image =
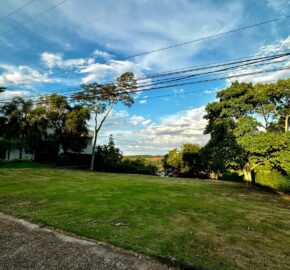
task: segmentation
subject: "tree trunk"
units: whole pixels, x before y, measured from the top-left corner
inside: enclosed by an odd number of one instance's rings
[[[253,182],[252,174],[252,170],[250,164],[247,163],[244,167],[243,171],[244,179],[247,183],[248,188],[249,190],[252,186]]]
[[[91,159],[90,170],[93,171],[94,169],[94,165],[95,153],[95,149],[97,141],[98,130],[97,125],[97,116],[95,116],[95,127],[94,138],[92,150],[92,155]]]
[[[10,160],[11,146],[11,141],[9,140],[7,152],[7,160]]]
[[[22,159],[23,154],[23,150],[21,146],[19,149],[19,159]]]
[[[290,115],[287,115],[285,118],[285,133],[287,133],[289,129],[289,119]]]

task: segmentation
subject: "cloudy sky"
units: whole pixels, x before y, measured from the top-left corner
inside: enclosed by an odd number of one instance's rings
[[[109,82],[125,71],[133,71],[137,76],[224,61],[249,56],[271,54],[290,49],[290,19],[283,20],[219,37],[133,58],[125,58],[140,53],[212,35],[290,14],[290,0],[250,0],[230,1],[214,0],[210,1],[188,0],[125,0],[121,1],[113,0],[102,1],[97,0],[2,0],[0,14],[0,84],[7,86],[8,90],[0,95],[0,100],[9,98],[17,94],[26,97],[52,92],[67,93],[75,91],[81,83],[97,82]],[[163,154],[170,148],[179,147],[184,143],[206,143],[208,137],[202,134],[206,123],[203,118],[205,105],[215,99],[215,92],[227,86],[230,80],[218,81],[141,93],[130,109],[120,105],[116,107],[102,130],[100,143],[106,143],[109,134],[113,134],[118,145],[125,154]],[[268,81],[290,77],[289,69],[277,72],[239,79],[253,82]],[[145,100],[154,96],[176,94],[180,95]],[[197,94],[182,94],[196,90]]]

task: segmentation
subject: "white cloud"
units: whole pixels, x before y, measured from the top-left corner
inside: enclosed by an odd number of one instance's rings
[[[144,126],[147,126],[148,125],[152,122],[151,119],[148,119],[142,122],[143,127]]]
[[[101,56],[108,50],[116,55],[129,56],[140,52],[152,50],[195,39],[229,30],[241,24],[244,14],[244,4],[240,1],[224,1],[222,4],[208,1],[196,1],[180,0],[172,1],[169,5],[167,0],[156,1],[152,0],[140,1],[131,0],[127,1],[120,1],[108,6],[107,2],[100,3],[97,8],[93,1],[87,1],[85,6],[73,1],[69,3],[70,8],[60,7],[67,25],[79,26],[90,18],[96,17],[96,13],[100,15],[106,14],[103,18],[96,23],[87,25],[77,32],[80,39],[86,42],[97,44],[100,51],[95,52]],[[205,43],[210,42],[210,49],[214,49],[225,44],[223,40],[215,40],[215,42],[210,41],[200,42],[178,48],[150,54],[132,59],[136,60],[142,67],[151,69],[155,72],[166,69],[179,68],[192,64],[193,57],[204,51],[204,47]]]
[[[163,117],[158,121],[152,122],[152,119],[145,119],[145,117],[137,115],[130,116],[127,111],[113,111],[109,118],[105,123],[103,128],[100,133],[99,140],[101,144],[106,143],[110,134],[113,134],[116,140],[116,144],[126,155],[131,154],[165,154],[170,149],[178,147],[185,143],[195,143],[203,145],[208,141],[209,136],[203,134],[203,131],[207,122],[203,117],[205,113],[204,107],[199,107],[201,108],[190,109]]]
[[[92,63],[93,61],[94,60],[90,58],[86,59],[84,58],[68,59],[67,60],[63,59],[63,56],[59,53],[43,52],[40,56],[41,61],[46,67],[51,68],[57,67],[62,68],[70,67],[74,66],[78,66]]]
[[[142,104],[146,104],[147,102],[147,100],[145,99],[143,100],[142,100],[138,103]]]
[[[96,63],[85,68],[80,71],[80,73],[84,74],[88,74],[82,80],[83,83],[87,83],[93,81],[103,81],[107,82],[114,79],[118,76],[125,72],[131,71],[132,72],[138,76],[143,76],[143,69],[138,65],[133,62],[129,61],[125,61],[109,60],[107,64]]]
[[[232,78],[227,80],[228,84],[232,82],[237,80],[243,82],[251,82],[255,84],[258,83],[267,83],[276,81],[280,79],[290,78],[290,68],[288,61],[279,63],[280,60],[285,60],[285,58],[282,58],[275,61],[279,62],[275,64],[270,64],[266,66],[260,66],[244,68],[229,73],[228,75],[232,76],[239,75],[245,73],[250,73],[262,70],[269,70],[281,68],[289,68],[289,69],[280,70],[264,73],[251,75],[243,77]],[[271,44],[268,44],[261,46],[257,56],[263,56],[275,54],[282,53],[290,49],[290,34],[286,39],[282,39],[275,42]]]
[[[107,52],[97,49],[93,52],[93,56],[94,55],[98,57],[100,57],[106,59],[106,60],[112,58],[113,56],[113,55]]]
[[[47,76],[47,74],[40,73],[40,72],[28,66],[17,66],[6,64],[0,64],[0,69],[2,69],[2,71],[0,77],[0,84],[6,85],[13,84],[26,84],[39,83],[48,82],[50,81]]]
[[[9,102],[12,98],[17,96],[24,97],[28,97],[31,93],[29,91],[19,90],[15,90],[11,91],[9,90],[5,90],[5,92],[0,93],[0,98],[2,101],[6,101]]]
[[[137,116],[135,115],[130,118],[130,122],[133,126],[137,126],[136,125],[140,124],[140,123],[145,121],[145,118],[142,116]]]
[[[288,8],[290,5],[290,1],[288,0],[267,0],[267,6],[271,8],[277,12],[284,13],[286,13]]]

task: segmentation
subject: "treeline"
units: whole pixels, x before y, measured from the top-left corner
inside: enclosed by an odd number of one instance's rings
[[[290,134],[289,129],[290,107],[290,79],[267,84],[258,84],[233,82],[231,86],[217,93],[217,101],[210,103],[206,106],[206,112],[205,119],[209,120],[204,132],[211,135],[209,142],[203,147],[196,145],[186,144],[179,150],[175,149],[170,151],[165,157],[164,162],[166,173],[180,176],[221,178],[238,179],[242,176],[249,186],[256,183],[269,186],[276,189],[290,190]]]
[[[202,147],[194,144],[186,144],[180,149],[173,149],[164,157],[163,164],[166,175],[236,180],[243,179],[250,185],[257,183],[262,184],[267,181],[267,186],[277,189],[285,190],[289,189],[290,159],[290,134],[289,130],[290,108],[290,79],[266,84],[258,84],[234,82],[229,87],[218,92],[215,101],[207,105],[205,117],[208,121],[204,134],[210,134],[210,139],[206,145]],[[76,166],[93,169],[120,172],[144,173],[155,174],[160,168],[144,159],[124,159],[121,151],[115,147],[114,141],[111,136],[108,144],[102,146],[97,144],[97,136],[104,122],[115,104],[122,103],[127,106],[131,106],[134,101],[132,94],[136,88],[136,81],[132,73],[125,73],[116,79],[116,84],[102,85],[95,83],[81,86],[82,90],[74,95],[71,100],[64,96],[56,94],[47,95],[40,97],[34,101],[16,97],[0,106],[0,151],[7,153],[8,159],[12,149],[18,149],[20,160],[24,153],[30,153],[33,159],[37,161],[58,163],[66,166]],[[88,120],[94,115],[94,136],[88,131]],[[91,154],[81,154],[88,144],[92,146]]]
[[[98,171],[112,172],[121,173],[126,173],[145,174],[154,175],[158,172],[158,168],[156,165],[142,157],[138,157],[133,159],[131,158],[124,157],[122,151],[115,146],[114,138],[111,134],[109,138],[108,144],[102,145],[98,145],[96,148],[94,162],[94,169]],[[58,165],[63,166],[76,167],[78,168],[89,169],[90,166],[91,154],[73,153],[62,153],[59,157],[57,163]]]
[[[14,150],[19,150],[19,159],[22,159],[23,152],[31,154],[34,160],[51,162],[56,161],[59,153],[76,152],[81,152],[87,145],[89,136],[88,131],[87,122],[90,118],[90,112],[85,107],[78,105],[72,105],[68,102],[67,98],[61,95],[53,94],[40,97],[36,102],[18,97],[14,98],[0,107],[1,116],[0,117],[0,126],[1,148],[7,152],[7,159],[10,159],[10,152]]]
[[[41,96],[35,100],[30,99],[26,100],[20,97],[16,97],[0,106],[0,152],[5,154],[9,161],[11,151],[17,149],[19,152],[19,159],[23,158],[23,152],[31,154],[33,160],[44,162],[57,162],[60,153],[66,155],[69,153],[81,153],[89,144],[91,148],[90,170],[94,170],[94,158],[97,151],[97,136],[102,126],[115,104],[122,103],[127,106],[131,106],[134,102],[132,94],[136,88],[136,81],[132,72],[126,72],[118,77],[114,83],[106,84],[101,84],[94,82],[90,84],[82,84],[80,91],[75,93],[69,98],[63,95],[55,94]],[[92,115],[93,117],[93,126],[94,134],[89,134],[88,125]],[[1,88],[2,93],[6,88]]]

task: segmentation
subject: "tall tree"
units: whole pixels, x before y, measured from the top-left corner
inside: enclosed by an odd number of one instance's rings
[[[289,86],[290,80],[280,80],[275,83],[267,84],[258,84],[254,86],[250,83],[243,83],[235,82],[228,88],[218,92],[217,97],[218,101],[208,104],[206,108],[207,113],[205,117],[209,121],[204,133],[211,134],[211,139],[205,149],[216,150],[212,152],[222,153],[226,145],[226,140],[218,140],[215,144],[213,139],[218,137],[219,131],[217,128],[222,122],[228,121],[232,121],[233,125],[225,125],[226,130],[223,134],[231,134],[230,139],[231,143],[227,148],[231,151],[225,151],[221,159],[225,159],[227,165],[239,164],[243,170],[245,180],[251,182],[253,169],[259,164],[269,164],[274,168],[279,168],[284,171],[288,170],[286,163],[289,159],[289,155],[287,151],[289,144],[289,138],[287,134],[289,129],[289,117],[290,113],[289,100],[290,90]],[[277,157],[281,157],[281,153],[284,153],[283,162],[280,162]],[[279,126],[283,120],[285,124],[283,130]],[[282,135],[283,132],[287,135]],[[236,156],[240,157],[237,160]]]
[[[103,124],[107,118],[115,104],[120,103],[130,107],[133,104],[134,100],[132,96],[132,91],[136,90],[136,81],[134,78],[134,74],[130,72],[127,72],[118,77],[115,84],[107,84],[103,85],[95,82],[90,84],[84,84],[80,86],[84,89],[74,95],[74,100],[78,102],[82,105],[86,107],[90,112],[94,114],[94,138],[92,150],[92,155],[90,167],[90,171],[94,169],[94,160],[98,134]]]

